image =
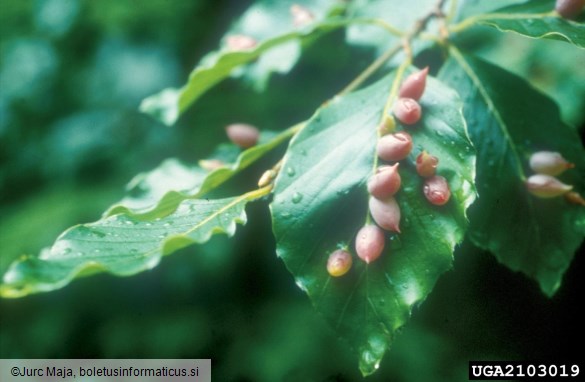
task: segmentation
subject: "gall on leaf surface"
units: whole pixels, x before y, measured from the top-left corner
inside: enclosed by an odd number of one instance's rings
[[[231,237],[235,232],[237,223],[246,224],[245,206],[254,196],[246,194],[238,197],[210,200],[200,199],[183,201],[175,212],[167,217],[150,221],[141,221],[127,215],[113,215],[93,223],[77,225],[62,233],[51,247],[43,250],[39,256],[25,256],[13,262],[4,275],[0,289],[0,297],[20,297],[33,293],[46,292],[61,288],[76,278],[100,272],[106,272],[120,276],[129,276],[155,267],[160,261],[162,257],[193,243],[205,243],[213,234],[224,233]]]
[[[576,167],[558,176],[562,182],[573,186],[576,191],[583,193],[585,189],[585,152],[577,132],[561,121],[557,105],[550,99],[532,87],[523,79],[494,65],[468,54],[463,54],[452,48],[452,54],[438,76],[464,96],[465,106],[464,111],[470,135],[477,148],[477,187],[480,199],[469,210],[471,238],[475,244],[492,252],[498,260],[512,270],[521,272],[536,280],[545,294],[552,296],[560,287],[562,278],[585,235],[585,209],[581,206],[569,203],[563,198],[542,199],[529,194],[523,182],[532,174],[529,163],[530,156],[535,152],[546,150],[559,152]]]
[[[310,41],[317,37],[350,24],[349,20],[338,18],[327,18],[300,28],[294,28],[292,21],[286,32],[276,35],[272,33],[267,34],[258,32],[251,36],[258,42],[253,48],[242,50],[231,50],[226,46],[218,51],[212,52],[205,56],[189,75],[189,79],[185,85],[180,88],[169,88],[144,99],[139,107],[141,111],[148,114],[169,126],[174,124],[183,113],[210,89],[223,80],[230,76],[247,75],[257,87],[261,89],[272,72],[286,73],[292,68],[300,56],[300,52],[294,53],[291,49],[300,51],[300,42]],[[248,69],[244,66],[251,63]],[[257,16],[262,14],[253,14]]]
[[[365,223],[368,205],[367,181],[378,164],[376,157],[377,129],[394,77],[392,73],[367,88],[332,100],[318,111],[309,122],[292,140],[275,184],[271,213],[278,254],[294,277],[298,286],[308,294],[313,304],[339,336],[349,343],[357,355],[361,372],[367,376],[375,371],[398,330],[408,321],[412,308],[426,298],[440,275],[451,267],[454,247],[463,238],[467,225],[465,210],[474,201],[475,153],[467,136],[460,99],[454,91],[432,78],[428,79],[427,88],[420,102],[424,110],[423,116],[416,128],[409,128],[415,145],[413,152],[399,165],[403,188],[395,195],[402,212],[401,235],[386,233],[386,246],[380,258],[368,265],[362,261],[354,261],[354,266],[345,276],[333,279],[326,271],[327,256],[338,248],[354,248],[355,235]],[[425,198],[422,190],[423,180],[416,174],[415,159],[424,147],[441,158],[441,173],[449,180],[453,193],[452,199],[446,206],[432,206]]]
[[[238,19],[226,34],[222,40],[232,35],[240,35],[249,36],[260,42],[293,32],[309,29],[333,16],[343,12],[346,4],[338,0],[260,0],[254,2]],[[269,50],[264,53],[256,60],[233,71],[231,75],[242,79],[253,86],[258,91],[264,90],[272,73],[286,74],[293,68],[302,55],[303,44],[312,43],[311,38],[303,42],[299,39],[294,39]],[[294,10],[296,10],[296,14],[303,13],[310,14],[313,19],[305,18],[301,20],[297,18],[295,23]]]
[[[121,200],[110,207],[103,215],[107,216],[118,214],[126,214],[144,220],[149,220],[166,216],[175,211],[181,202],[187,199],[194,199],[199,198],[218,187],[228,180],[242,171],[290,138],[292,132],[288,130],[277,134],[269,131],[263,131],[260,136],[260,141],[258,145],[242,151],[233,144],[221,144],[210,159],[220,161],[225,164],[219,168],[206,170],[199,165],[188,166],[173,158],[166,159],[157,167],[150,171],[136,175],[127,186],[127,195]]]

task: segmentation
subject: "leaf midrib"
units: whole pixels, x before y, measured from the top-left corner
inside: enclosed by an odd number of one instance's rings
[[[500,130],[504,136],[506,141],[511,149],[516,167],[516,172],[520,179],[525,180],[526,176],[522,168],[521,161],[519,157],[518,150],[514,144],[507,125],[503,120],[500,114],[497,110],[490,96],[480,80],[465,59],[463,55],[456,47],[452,46],[449,50],[451,54],[457,61],[465,72],[473,82],[480,93],[484,101],[488,107],[488,111],[495,119]]]

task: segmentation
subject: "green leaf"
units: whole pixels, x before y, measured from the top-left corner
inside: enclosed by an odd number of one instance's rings
[[[394,77],[393,73],[364,90],[334,99],[320,110],[292,141],[275,184],[274,199],[271,208],[278,255],[282,258],[300,288],[307,292],[313,304],[340,336],[346,340],[358,355],[361,372],[368,375],[374,372],[397,332],[407,321],[413,307],[429,294],[439,276],[451,267],[454,247],[463,238],[467,224],[464,210],[474,199],[474,152],[467,136],[461,109],[462,105],[456,93],[432,78],[428,79],[426,92],[421,100],[423,119],[414,127],[409,128],[415,147],[409,157],[399,166],[403,187],[396,196],[403,215],[400,235],[388,234],[385,252],[381,258],[368,266],[355,256],[353,269],[341,278],[331,278],[326,271],[327,256],[340,246],[352,248],[355,234],[365,223],[368,200],[366,182],[377,162],[375,151],[377,136],[376,130]],[[439,173],[447,178],[452,191],[452,198],[446,206],[438,207],[428,203],[422,192],[423,181],[416,173],[414,163],[416,156],[424,149],[440,158]]]
[[[459,2],[456,16],[458,20],[466,18],[470,16],[493,12],[498,9],[508,6],[515,3],[523,3],[527,0],[492,0],[488,1],[470,0],[464,0]]]
[[[565,19],[559,16],[554,10],[554,1],[530,1],[525,3],[513,5],[500,9],[493,13],[476,16],[463,21],[460,26],[456,26],[452,29],[456,31],[473,24],[479,24],[491,26],[505,32],[514,32],[528,37],[540,39],[542,38],[565,41],[575,45],[581,48],[585,48],[585,24],[580,22]]]
[[[405,34],[411,30],[416,21],[432,10],[436,4],[436,0],[421,0],[414,2],[403,2],[398,5],[394,3],[383,0],[356,0],[351,2],[348,11],[349,17],[356,18],[375,18],[383,21],[394,27],[397,31]],[[390,38],[388,31],[371,25],[366,25],[356,24],[348,28],[347,38],[348,42],[357,45],[362,45],[375,47],[379,50],[383,50],[388,48],[389,44],[394,43],[396,39]]]
[[[138,174],[128,185],[129,195],[109,208],[104,215],[127,214],[142,220],[150,220],[166,216],[174,211],[180,203],[186,199],[194,199],[199,198],[216,188],[243,170],[288,139],[302,125],[296,125],[274,136],[272,132],[262,132],[260,142],[265,141],[264,135],[274,137],[266,142],[245,150],[239,155],[234,163],[225,163],[225,166],[209,171],[197,166],[188,167],[182,164],[176,159],[167,159],[161,165],[150,172]],[[231,152],[218,158],[224,161],[231,158]]]
[[[241,51],[232,51],[225,49],[211,54],[204,58],[199,66],[192,71],[186,84],[180,89],[166,89],[159,93],[144,99],[141,105],[140,110],[153,116],[168,125],[174,124],[181,114],[208,90],[230,75],[235,68],[251,62],[256,59],[262,54],[274,48],[295,40],[312,38],[347,25],[348,20],[329,20],[271,38],[262,41],[254,48]]]
[[[113,215],[93,223],[75,226],[64,232],[50,248],[43,250],[38,257],[24,256],[14,262],[4,275],[0,291],[1,297],[20,297],[31,293],[51,291],[65,286],[75,278],[101,272],[106,272],[121,276],[129,276],[155,267],[162,257],[193,243],[204,243],[214,234],[221,232],[231,236],[235,233],[236,223],[245,224],[246,220],[245,207],[248,202],[261,196],[261,190],[237,197],[213,200],[184,200],[174,213],[166,217],[152,221],[141,221],[126,215]]]
[[[263,41],[298,30],[308,27],[312,24],[321,23],[331,16],[342,12],[346,5],[338,0],[283,0],[279,1],[265,0],[255,1],[240,17],[224,38],[230,35],[244,35],[252,37],[257,41]],[[294,67],[301,55],[301,42],[298,38],[275,48],[262,55],[255,61],[234,71],[232,75],[242,77],[259,91],[264,89],[270,76],[274,73],[286,74]],[[312,15],[313,20],[301,25],[295,25],[293,18],[292,7],[301,7]],[[310,43],[312,39],[305,39],[305,42]]]
[[[565,183],[575,185],[575,189],[582,193],[585,188],[585,153],[576,132],[560,120],[558,108],[550,99],[537,91],[522,79],[500,68],[472,56],[461,54],[452,49],[452,56],[441,71],[440,78],[458,90],[465,100],[465,114],[471,137],[478,151],[478,175],[477,180],[479,199],[470,210],[470,231],[472,240],[478,245],[490,251],[504,264],[511,269],[522,272],[538,281],[543,292],[550,296],[560,287],[562,278],[585,234],[585,208],[568,203],[564,198],[541,199],[531,195],[526,191],[523,181],[532,174],[528,164],[529,156],[534,152],[543,150],[560,152],[568,160],[576,164],[576,169],[569,170],[559,177]]]

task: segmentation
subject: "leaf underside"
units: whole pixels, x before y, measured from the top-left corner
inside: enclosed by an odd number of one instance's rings
[[[477,185],[479,198],[469,211],[471,239],[478,245],[492,252],[498,260],[513,270],[522,272],[538,281],[543,292],[551,297],[560,286],[562,278],[585,235],[585,208],[569,203],[563,198],[542,199],[531,195],[525,189],[523,181],[532,174],[528,164],[529,157],[534,152],[543,150],[560,152],[569,161],[576,164],[576,168],[567,171],[559,176],[560,180],[575,187],[576,191],[583,193],[585,189],[585,152],[576,131],[563,123],[560,119],[558,108],[551,100],[533,88],[522,79],[496,66],[467,54],[460,54],[455,51],[438,76],[464,96],[465,106],[464,111],[471,138],[477,147],[478,169]]]
[[[245,224],[246,218],[244,208],[249,199],[244,195],[239,197],[213,200],[185,200],[174,213],[164,218],[145,222],[126,215],[114,215],[92,223],[75,226],[63,233],[56,241],[52,247],[42,251],[39,257],[24,256],[13,263],[5,274],[0,289],[0,294],[4,297],[20,297],[31,293],[51,291],[65,286],[75,278],[99,272],[106,272],[121,276],[129,276],[155,267],[162,257],[193,243],[204,243],[214,234],[222,232],[231,237],[235,232],[236,223]]]
[[[386,250],[381,258],[368,266],[354,255],[354,267],[341,278],[331,278],[326,269],[327,256],[339,247],[352,247],[356,232],[364,225],[368,200],[366,181],[373,171],[377,136],[376,129],[394,77],[393,73],[370,87],[342,98],[336,98],[319,110],[304,129],[293,139],[285,157],[282,169],[276,181],[271,211],[278,255],[282,258],[300,288],[307,292],[314,306],[358,354],[360,369],[364,375],[374,373],[397,330],[407,322],[412,308],[429,294],[439,276],[451,267],[454,246],[463,238],[466,227],[465,209],[474,199],[474,152],[467,137],[459,99],[456,93],[430,77],[422,101],[423,119],[409,130],[415,143],[414,151],[400,165],[403,188],[397,195],[403,218],[400,235],[386,234]],[[424,149],[439,157],[441,161],[439,173],[447,178],[454,194],[447,205],[440,207],[430,205],[423,196],[421,179],[415,172],[414,159]]]

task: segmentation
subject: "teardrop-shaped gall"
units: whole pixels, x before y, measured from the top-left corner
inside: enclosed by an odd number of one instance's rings
[[[527,188],[529,192],[538,197],[543,198],[551,198],[559,196],[564,194],[572,190],[573,186],[565,184],[561,182],[556,178],[552,176],[548,175],[540,174],[536,174],[538,175],[533,175],[528,178],[525,183]]]
[[[535,153],[531,155],[530,160],[530,166],[533,171],[540,174],[544,174],[554,176],[558,175],[562,173],[566,170],[575,166],[563,158],[561,154],[557,152],[545,151],[541,151]]]
[[[384,136],[379,139],[377,145],[377,153],[380,158],[386,161],[398,161],[407,157],[411,151],[413,145],[411,136],[406,132],[402,131]]]
[[[258,182],[258,187],[262,188],[270,184],[274,179],[277,175],[277,172],[271,169],[265,171],[259,179]]]
[[[412,125],[416,123],[420,120],[422,112],[421,107],[417,101],[411,98],[399,98],[394,105],[393,109],[393,113],[399,121],[406,125]]]
[[[372,217],[377,224],[382,228],[386,230],[400,233],[399,224],[400,226],[401,212],[398,203],[394,197],[390,197],[382,199],[371,197],[369,201],[369,210]]]
[[[419,71],[408,76],[403,82],[400,88],[399,93],[399,97],[406,98],[410,98],[415,100],[419,100],[423,94],[425,89],[427,76],[429,68],[428,66],[423,69]]]
[[[352,265],[352,258],[350,253],[346,250],[339,249],[330,254],[327,263],[327,269],[328,273],[332,276],[337,277],[341,276],[347,273],[350,269]]]
[[[570,192],[569,192],[564,195],[567,201],[568,201],[573,204],[582,205],[580,206],[585,206],[585,199],[577,192],[572,191]]]
[[[376,170],[376,174],[373,175],[368,182],[368,192],[373,196],[380,199],[394,195],[400,188],[401,184],[401,178],[398,169],[399,163],[397,163],[392,166],[381,166]]]
[[[426,198],[431,204],[441,206],[447,203],[450,199],[451,193],[447,180],[441,176],[435,175],[426,179],[423,186],[423,191]]]
[[[248,50],[253,48],[257,46],[257,41],[253,38],[249,36],[243,35],[231,35],[226,37],[226,44],[228,49],[233,51],[237,51]]]
[[[395,131],[396,127],[396,123],[394,117],[390,115],[385,115],[383,119],[383,120],[378,127],[378,131],[381,137],[382,136],[389,134],[394,131]]]
[[[251,125],[247,124],[240,123],[237,123],[226,126],[226,133],[229,139],[235,144],[243,148],[248,148],[254,146],[257,142],[259,138],[259,132],[257,128]]]
[[[418,174],[422,177],[429,177],[435,175],[437,166],[439,161],[438,158],[429,154],[423,150],[422,153],[417,156],[416,163],[416,169]]]
[[[557,0],[555,6],[555,10],[563,17],[568,19],[572,19],[579,15],[585,6],[585,0]]]
[[[361,259],[367,263],[374,261],[380,257],[385,245],[385,239],[383,231],[375,225],[366,225],[358,231],[355,242],[356,253]]]
[[[296,27],[301,27],[306,25],[312,23],[315,19],[314,15],[307,9],[298,4],[293,4],[290,8],[290,13],[292,17],[293,21],[293,25]]]

